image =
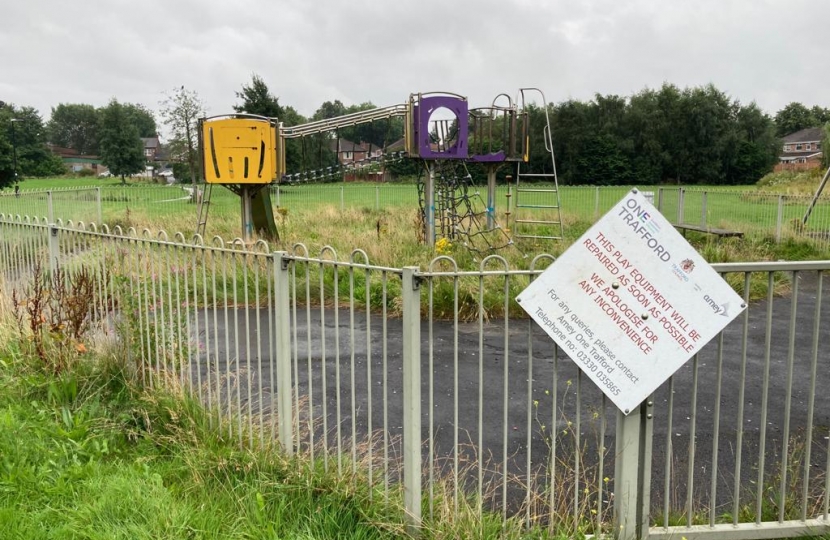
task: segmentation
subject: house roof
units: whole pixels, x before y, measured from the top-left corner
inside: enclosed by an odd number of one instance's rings
[[[802,158],[808,158],[820,156],[822,155],[822,152],[808,151],[801,151],[799,152],[788,152],[780,156],[780,160],[790,160]]]
[[[331,140],[329,144],[331,151],[336,152],[339,150],[340,152],[365,151],[365,148],[360,144],[355,143],[346,139],[341,138]]]
[[[141,139],[145,149],[152,148],[158,148],[160,144],[158,136],[154,137],[142,138]]]
[[[48,149],[54,154],[58,156],[65,161],[71,158],[78,158],[85,162],[90,161],[98,160],[100,156],[88,154],[79,154],[77,150],[70,148],[62,147],[51,144],[47,144]]]
[[[806,142],[821,141],[823,137],[823,129],[820,127],[815,127],[813,128],[807,128],[788,135],[783,138],[783,143],[788,144]]]
[[[47,146],[52,153],[57,155],[61,157],[74,157],[79,155],[77,151],[73,149],[50,144],[47,144]]]

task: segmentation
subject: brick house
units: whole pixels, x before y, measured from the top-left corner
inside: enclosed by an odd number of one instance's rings
[[[359,162],[363,160],[380,157],[383,153],[383,149],[376,145],[369,143],[357,143],[344,139],[335,139],[330,141],[329,146],[331,151],[337,154],[338,162],[342,165],[347,165]]]
[[[821,145],[823,134],[823,128],[818,127],[804,129],[788,135],[783,138],[783,145],[782,152],[779,158],[779,162],[775,167],[775,171],[788,170],[804,170],[820,168],[823,155]]]
[[[59,157],[64,165],[69,170],[76,173],[84,169],[89,169],[96,173],[106,169],[102,164],[99,156],[93,155],[84,155],[80,154],[74,149],[48,144],[47,146],[51,152]]]

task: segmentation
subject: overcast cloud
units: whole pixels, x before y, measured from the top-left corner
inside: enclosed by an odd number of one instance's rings
[[[51,0],[7,0],[0,11],[0,100],[37,107],[47,120],[52,107],[62,102],[103,105],[112,97],[157,108],[164,91],[183,85],[200,93],[213,115],[228,112],[236,101],[234,93],[257,72],[282,102],[309,116],[325,100],[339,99],[347,104],[369,101],[381,106],[403,102],[411,92],[444,90],[468,95],[473,106],[482,106],[502,91],[513,95],[520,86],[538,86],[546,92],[549,101],[590,100],[595,93],[627,95],[668,81],[682,87],[711,83],[744,103],[755,101],[771,115],[791,101],[830,106],[826,23],[830,18],[830,2],[818,0],[570,0],[422,0],[418,2],[396,0],[233,0],[86,0],[75,2]]]

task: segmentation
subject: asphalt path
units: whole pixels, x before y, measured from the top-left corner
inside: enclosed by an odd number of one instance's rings
[[[613,475],[613,450],[605,454],[603,471],[595,471],[602,421],[605,417],[605,447],[613,449],[617,410],[588,379],[580,377],[576,366],[540,329],[525,320],[490,320],[480,331],[477,323],[460,324],[457,333],[448,321],[422,322],[422,430],[424,461],[428,464],[431,409],[434,464],[445,473],[451,471],[457,435],[461,464],[485,463],[487,482],[500,483],[503,463],[507,462],[509,474],[526,475],[528,452],[534,475],[544,471],[549,463],[551,435],[555,432],[559,471],[573,470],[575,454],[592,481]],[[777,297],[772,301],[765,451],[761,452],[763,398],[767,332],[767,301],[754,302],[748,308],[746,378],[742,388],[744,316],[737,317],[724,331],[720,385],[718,379],[718,339],[707,345],[697,357],[697,393],[694,361],[687,362],[673,377],[673,406],[669,426],[669,384],[664,384],[654,395],[652,501],[659,505],[663,499],[668,452],[671,505],[681,508],[686,499],[693,439],[692,496],[708,507],[714,463],[717,506],[731,502],[738,450],[738,412],[742,391],[744,408],[740,489],[753,489],[761,454],[765,456],[765,475],[774,479],[784,452],[791,458],[804,459],[816,304],[816,276],[800,276],[796,321],[790,333],[791,296]],[[365,439],[370,427],[369,387],[371,391],[371,431],[376,437],[385,427],[391,439],[389,456],[399,456],[403,414],[402,322],[394,318],[385,322],[378,316],[340,310],[312,308],[308,324],[305,308],[299,307],[293,329],[292,364],[296,365],[295,382],[300,402],[300,421],[304,427],[312,416],[316,442],[327,432],[329,447],[336,448],[338,426],[342,450],[349,453],[353,422],[359,439]],[[216,381],[216,371],[235,381],[229,395],[222,378],[221,401],[253,413],[273,414],[273,358],[268,309],[199,311],[200,355],[192,370],[193,379]],[[811,463],[819,472],[825,469],[830,421],[830,373],[825,345],[829,337],[826,294],[821,307]],[[789,413],[789,450],[784,448],[787,386],[790,381],[792,390]],[[511,505],[522,498],[523,491],[517,484],[507,494]],[[571,476],[562,473],[563,489],[573,489]],[[714,447],[717,407],[719,406],[718,447]],[[528,357],[529,342],[533,349],[532,369]],[[456,394],[458,411],[457,430],[455,420]]]

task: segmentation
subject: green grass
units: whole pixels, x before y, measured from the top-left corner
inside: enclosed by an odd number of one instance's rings
[[[384,538],[399,535],[399,514],[367,499],[368,489],[329,476],[310,463],[282,458],[274,451],[241,450],[208,426],[208,417],[197,404],[169,394],[136,392],[116,364],[85,364],[58,377],[44,375],[20,361],[6,358],[0,368],[0,529],[6,538],[174,539],[185,538]]]
[[[252,539],[256,538],[357,539],[407,538],[400,486],[391,485],[387,500],[377,479],[371,487],[363,473],[339,475],[304,455],[287,458],[271,443],[244,449],[217,427],[216,420],[198,402],[177,391],[152,390],[140,388],[115,352],[86,354],[58,374],[21,352],[16,332],[4,317],[0,322],[0,339],[4,346],[0,366],[0,537],[16,539]],[[525,528],[521,517],[502,522],[500,513],[477,514],[473,501],[463,501],[461,513],[448,515],[449,504],[423,527],[422,539],[478,538],[543,539],[571,538],[537,526]]]
[[[79,178],[26,179],[22,184],[24,194],[16,199],[8,189],[0,193],[0,212],[23,215],[46,216],[48,211],[46,195],[26,194],[29,189],[53,189],[53,209],[55,217],[88,223],[92,221],[127,227],[176,230],[191,234],[196,225],[196,205],[189,200],[188,185],[165,186],[132,179],[124,188],[118,179]],[[671,220],[737,230],[750,234],[767,234],[776,230],[780,191],[765,195],[752,186],[697,186],[685,192],[683,214],[678,213],[679,193],[677,186],[647,186],[643,190],[655,192],[655,202]],[[316,211],[329,206],[341,210],[352,209],[393,213],[414,211],[418,206],[417,188],[411,183],[391,184],[335,183],[279,186],[279,195],[274,191],[273,204],[291,214]],[[592,222],[611,208],[630,188],[622,187],[562,186],[560,190],[562,208],[567,220]],[[239,236],[240,198],[221,186],[214,186],[207,235]],[[797,222],[803,217],[809,196],[788,194],[783,200],[782,235],[790,235],[800,231]],[[819,231],[830,228],[830,204],[821,202],[812,213],[807,229]],[[496,197],[497,221],[507,223],[508,186],[499,185]],[[61,188],[91,187],[101,188],[102,216],[98,215],[96,191],[62,192]],[[484,207],[487,188],[479,186],[473,197],[480,209]],[[541,194],[521,194],[523,204],[545,203],[537,199]],[[512,203],[516,202],[516,192],[512,190]]]

